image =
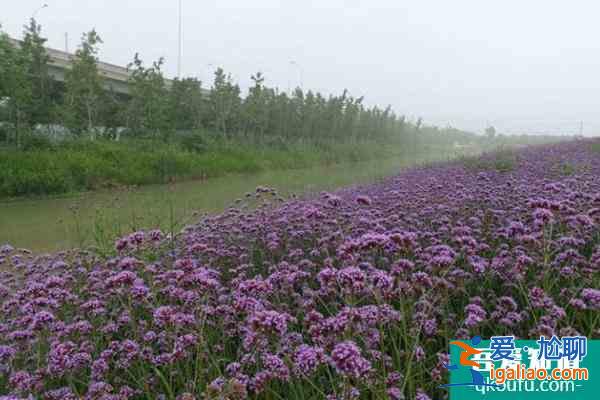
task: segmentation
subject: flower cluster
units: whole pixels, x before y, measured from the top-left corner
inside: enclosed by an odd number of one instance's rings
[[[78,249],[42,256],[6,245],[0,247],[0,399],[117,399],[158,398],[170,399],[319,398],[431,399],[445,396],[438,386],[447,379],[447,339],[491,334],[533,338],[542,335],[583,335],[599,339],[600,279],[600,158],[589,151],[587,141],[520,150],[515,156],[516,166],[508,171],[474,170],[460,161],[412,169],[374,185],[348,189],[252,210],[243,205],[218,215],[207,216],[172,238],[158,231],[136,232],[116,241],[114,256],[106,257]],[[563,176],[553,167],[567,162],[574,166]],[[273,196],[274,190],[260,187],[254,196]]]

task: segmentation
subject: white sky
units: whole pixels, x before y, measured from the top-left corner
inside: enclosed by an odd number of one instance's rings
[[[340,93],[345,87],[355,96],[365,95],[368,104],[391,105],[397,112],[413,118],[421,116],[428,122],[480,131],[489,123],[508,133],[532,132],[577,133],[582,119],[586,135],[600,134],[600,115],[598,108],[600,97],[600,2],[592,0],[326,0],[182,0],[184,33],[183,74],[210,80],[215,66],[221,66],[246,87],[251,74],[259,70],[265,73],[269,84],[283,89],[298,85],[328,93]],[[168,76],[175,76],[177,69],[177,44],[178,0],[46,0],[49,6],[36,14],[52,47],[65,49],[65,31],[69,34],[71,51],[76,47],[82,32],[95,27],[105,42],[101,49],[101,59],[125,66],[137,51],[148,62],[164,55],[167,62],[165,69]],[[45,0],[0,0],[0,23],[8,34],[19,37],[23,25]]]

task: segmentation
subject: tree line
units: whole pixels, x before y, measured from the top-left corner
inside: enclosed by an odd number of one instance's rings
[[[150,137],[161,140],[168,140],[177,132],[204,129],[227,138],[338,140],[384,139],[394,137],[415,143],[416,139],[445,141],[466,140],[474,136],[452,128],[423,127],[422,120],[410,124],[404,116],[396,115],[392,109],[366,106],[361,98],[351,97],[347,91],[337,96],[325,96],[320,93],[298,88],[290,93],[266,86],[264,75],[259,72],[251,76],[252,84],[246,95],[242,96],[241,89],[223,69],[217,69],[211,87],[205,90],[197,78],[167,80],[163,73],[164,60],[160,59],[147,66],[137,53],[129,66],[128,94],[124,95],[106,88],[97,68],[99,47],[104,42],[95,30],[85,33],[62,82],[55,81],[49,72],[49,59],[39,24],[33,18],[24,29],[23,39],[16,46],[5,33],[0,33],[0,118],[7,139],[19,146],[22,135],[35,133],[37,127],[55,125],[66,128],[70,134],[79,137],[88,136],[93,139],[99,134],[117,138],[123,131],[132,136]]]

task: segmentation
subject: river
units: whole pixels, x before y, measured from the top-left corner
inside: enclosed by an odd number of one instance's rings
[[[199,213],[215,213],[231,206],[236,199],[241,198],[248,192],[254,192],[257,186],[266,186],[274,188],[285,198],[293,194],[304,195],[351,185],[369,183],[394,174],[407,167],[433,161],[432,157],[422,156],[418,158],[406,159],[396,158],[349,164],[341,164],[293,170],[278,170],[249,175],[232,175],[201,181],[191,181],[165,185],[151,185],[138,188],[98,191],[62,197],[35,199],[20,199],[0,203],[0,244],[9,243],[16,247],[29,249],[35,252],[48,252],[76,247],[97,246],[111,246],[116,237],[136,230],[159,227],[167,231],[180,227],[197,219]],[[449,153],[444,158],[451,158]],[[441,159],[438,153],[436,160]]]

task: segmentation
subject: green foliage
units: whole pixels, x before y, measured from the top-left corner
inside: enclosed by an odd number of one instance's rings
[[[256,73],[251,78],[254,84],[249,90],[249,93],[244,102],[244,125],[243,129],[245,133],[249,131],[255,132],[259,135],[264,135],[268,125],[269,114],[267,101],[270,94],[269,90],[265,87],[264,83],[265,79],[261,72]]]
[[[94,139],[96,131],[103,131],[107,137],[118,139],[124,127],[130,135],[167,140],[174,134],[201,128],[210,129],[229,139],[253,137],[261,142],[288,141],[308,140],[312,142],[358,140],[374,140],[382,143],[394,138],[402,146],[413,151],[429,143],[449,145],[479,141],[475,136],[452,128],[440,129],[425,125],[421,118],[412,123],[394,113],[391,108],[368,107],[363,104],[363,98],[354,98],[346,91],[336,96],[327,96],[298,88],[289,93],[267,86],[264,75],[260,72],[252,76],[253,85],[244,97],[240,88],[222,68],[217,69],[210,91],[203,92],[199,81],[193,77],[168,81],[163,76],[161,59],[146,68],[137,53],[130,65],[129,96],[122,96],[106,90],[97,70],[98,46],[103,42],[94,30],[83,35],[81,47],[77,50],[72,68],[66,75],[64,99],[53,89],[60,85],[53,85],[48,75],[47,60],[43,46],[45,39],[41,38],[41,28],[33,20],[26,29],[24,43],[25,55],[15,55],[10,43],[2,46],[9,55],[3,63],[4,69],[11,68],[11,73],[2,75],[16,78],[0,83],[1,89],[11,101],[11,119],[14,130],[29,129],[36,124],[52,123],[69,128],[70,132],[78,136],[88,133]],[[488,137],[488,145],[492,148],[499,139]],[[62,109],[59,118],[53,110]],[[32,84],[26,82],[30,76]]]
[[[124,185],[220,175],[230,172],[249,172],[267,168],[294,168],[318,163],[365,159],[368,149],[390,147],[406,153],[420,154],[433,146],[447,149],[453,146],[492,149],[503,144],[541,142],[546,138],[506,137],[489,128],[487,137],[481,137],[449,127],[443,129],[426,125],[421,118],[413,122],[395,114],[391,108],[369,107],[346,91],[334,96],[297,88],[289,93],[267,86],[265,76],[259,72],[252,76],[253,85],[244,96],[240,88],[222,68],[217,69],[210,90],[205,92],[196,78],[166,80],[162,71],[162,58],[147,68],[137,53],[129,66],[128,95],[118,94],[107,88],[98,72],[98,47],[103,42],[94,30],[84,34],[63,85],[53,82],[48,72],[48,61],[40,26],[32,19],[25,29],[22,45],[14,45],[6,35],[0,34],[0,140],[17,145],[17,155],[5,149],[0,164],[0,196],[65,192],[114,185]],[[38,131],[40,125],[66,128],[64,143],[56,144]],[[514,159],[498,159],[477,168],[511,170]],[[103,138],[115,141],[86,145],[72,137],[95,139],[99,132]]]
[[[600,143],[599,141],[595,141],[590,143],[590,147],[591,151],[595,152],[600,153]]]
[[[466,168],[475,172],[494,170],[498,172],[505,173],[512,171],[518,166],[518,160],[515,152],[507,148],[500,148],[499,150],[479,156],[473,157],[463,157],[462,162]]]
[[[127,124],[128,128],[137,133],[147,133],[156,138],[164,138],[170,127],[170,122],[168,116],[168,102],[167,91],[165,87],[165,81],[161,69],[164,62],[162,58],[153,63],[151,67],[144,67],[143,62],[136,53],[133,63],[129,65],[130,72],[129,85],[131,98],[128,105]]]
[[[55,149],[56,145],[47,135],[43,135],[37,134],[30,132],[25,133],[21,140],[21,150],[25,151],[42,150],[48,150]]]
[[[33,99],[33,91],[28,72],[29,59],[28,54],[19,47],[15,47],[4,33],[0,32],[0,99],[2,106],[6,108],[7,117],[14,128],[14,142],[17,147],[20,145],[20,137],[23,132],[27,130],[31,122],[30,116],[31,106]]]
[[[169,123],[172,128],[179,131],[184,131],[201,128],[203,126],[202,121],[207,108],[202,91],[201,82],[195,78],[185,78],[181,79],[177,78],[172,81],[170,89],[168,91],[168,107],[167,114],[169,117]]]
[[[52,96],[55,89],[54,81],[50,78],[48,70],[49,57],[45,48],[46,39],[41,36],[41,27],[32,17],[28,26],[25,26],[24,37],[21,45],[21,49],[27,62],[26,71],[28,78],[28,82],[31,87],[31,98],[28,107],[28,123],[32,125],[37,124],[47,124],[51,121],[52,115],[55,110],[52,100]]]
[[[0,197],[57,194],[111,187],[139,185],[170,182],[191,179],[204,179],[234,173],[252,173],[266,170],[303,168],[315,165],[368,160],[375,158],[397,157],[401,155],[399,147],[368,141],[345,142],[341,143],[275,140],[271,143],[259,142],[255,137],[245,140],[224,138],[219,134],[197,131],[167,143],[159,142],[149,139],[123,139],[119,142],[101,139],[90,141],[83,138],[56,143],[38,141],[39,136],[31,135],[27,142],[27,151],[0,150]]]
[[[202,153],[207,151],[208,147],[207,138],[203,135],[197,132],[195,132],[190,134],[186,134],[181,137],[181,144],[184,149],[191,152]]]
[[[98,125],[100,104],[103,98],[102,80],[98,72],[97,63],[98,46],[102,43],[100,36],[93,30],[82,35],[82,42],[80,48],[76,51],[71,69],[66,72],[65,84],[66,88],[64,110],[64,123],[74,134],[81,135],[86,130],[91,134]]]
[[[567,162],[561,162],[557,167],[558,173],[562,176],[569,176],[573,175],[577,172],[577,168],[574,164]]]
[[[241,107],[240,89],[238,85],[233,83],[230,75],[226,75],[222,68],[218,68],[215,73],[214,83],[209,96],[211,127],[225,134],[231,133],[237,130],[239,119],[239,114]]]
[[[122,111],[127,108],[128,101],[124,95],[114,92],[111,86],[111,89],[103,92],[102,103],[99,112],[101,123],[104,129],[103,135],[105,138],[117,140],[120,136],[120,132],[126,124],[126,112]]]

